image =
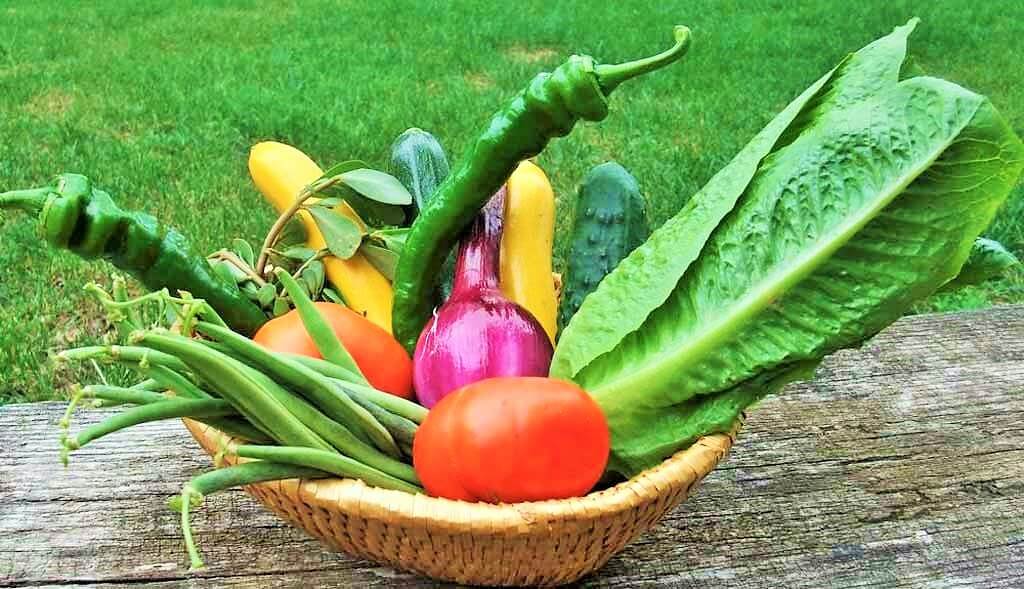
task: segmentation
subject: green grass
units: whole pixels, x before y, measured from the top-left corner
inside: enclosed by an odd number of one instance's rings
[[[923,2],[643,1],[573,4],[523,0],[510,7],[489,2],[459,3],[457,7],[407,2],[308,2],[267,5],[258,2],[154,3],[115,2],[63,3],[9,2],[0,7],[0,190],[41,184],[58,171],[77,171],[91,176],[127,207],[141,208],[186,231],[203,249],[212,250],[235,236],[258,239],[273,218],[246,176],[247,148],[257,141],[272,138],[296,144],[324,164],[357,157],[381,166],[390,142],[405,128],[418,125],[439,135],[454,160],[491,114],[536,72],[557,65],[571,52],[586,52],[610,63],[646,55],[668,46],[672,23],[689,24],[696,39],[689,55],[673,68],[622,88],[612,100],[613,114],[601,125],[583,125],[569,138],[554,142],[539,160],[551,176],[564,211],[568,210],[578,181],[589,167],[613,157],[634,171],[650,200],[654,223],[662,223],[790,99],[844,56],[916,14],[924,19],[911,41],[917,62],[928,71],[989,95],[1019,133],[1024,129],[1024,65],[1017,50],[1024,33],[1024,4],[970,1]],[[107,328],[96,306],[85,300],[80,289],[87,280],[107,278],[112,268],[41,247],[25,217],[8,213],[0,218],[0,402],[54,398],[84,374],[51,365],[51,351],[99,337]],[[1018,272],[1004,282],[923,302],[919,309],[954,309],[1024,301],[1024,274]],[[989,234],[1024,254],[1024,200],[1020,186]]]

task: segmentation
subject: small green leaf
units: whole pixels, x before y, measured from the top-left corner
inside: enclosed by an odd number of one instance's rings
[[[345,302],[341,296],[333,289],[328,287],[322,289],[321,293],[323,298],[331,302],[345,306],[347,306]]]
[[[331,166],[326,170],[318,181],[340,175],[354,170],[368,167],[366,163],[360,160],[347,160],[335,164]]]
[[[407,205],[412,203],[412,196],[397,178],[385,173],[367,168],[359,168],[340,174],[340,178],[343,183],[367,198],[381,203],[395,205]]]
[[[363,233],[355,222],[342,215],[327,209],[315,207],[309,210],[324,238],[332,254],[340,259],[347,259],[354,255],[362,241]]]
[[[310,263],[303,271],[301,277],[312,299],[316,300],[324,286],[325,276],[325,270],[324,265],[321,261],[317,260]]]
[[[251,299],[255,299],[258,297],[259,289],[252,281],[247,281],[241,286],[241,290]]]
[[[291,306],[286,298],[282,297],[278,297],[274,300],[272,313],[273,312],[274,317],[278,317],[285,314],[291,310]]]
[[[268,308],[273,304],[277,293],[277,288],[272,284],[268,283],[259,289],[257,296],[258,301],[261,307]]]
[[[363,244],[359,250],[375,268],[389,280],[394,280],[395,268],[399,259],[399,255],[392,250],[370,244]]]
[[[304,244],[307,237],[304,226],[297,216],[293,216],[286,224],[280,236],[274,245],[275,248],[283,250]]]
[[[391,228],[373,231],[370,235],[372,239],[381,244],[386,248],[400,255],[402,252],[409,232],[409,228],[403,227]]]
[[[311,258],[316,254],[316,250],[307,247],[299,246],[286,249],[282,253],[282,255],[287,258],[293,260],[303,263]]]
[[[398,226],[403,224],[406,217],[405,212],[401,206],[382,204],[352,191],[346,198],[349,204],[366,223],[372,227]]]
[[[255,255],[253,247],[245,240],[236,238],[232,240],[232,251],[247,264],[251,267],[255,265]]]

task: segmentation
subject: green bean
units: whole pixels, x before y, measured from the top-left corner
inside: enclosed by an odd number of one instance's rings
[[[258,363],[233,353],[228,353],[231,349],[221,343],[208,340],[199,340],[204,344],[225,354],[237,360],[240,366],[246,370],[247,375],[255,379],[262,385],[266,387],[280,399],[284,398],[305,401],[303,397],[296,395],[261,370]],[[357,438],[364,443],[371,443],[370,439],[362,428],[355,428],[355,431],[324,414],[325,418],[344,427]],[[312,407],[319,412],[324,413],[314,406]]]
[[[214,350],[243,362],[246,362],[246,358],[236,353],[229,347],[218,341],[206,339],[200,339],[199,341],[204,345]]]
[[[61,352],[58,356],[66,360],[91,360],[100,359],[106,362],[115,362],[127,365],[148,379],[132,388],[145,386],[146,390],[172,390],[182,396],[194,398],[213,398],[208,394],[201,390],[186,377],[179,373],[187,370],[186,366],[176,358],[153,350],[131,346],[89,346]]]
[[[359,395],[397,415],[404,417],[418,424],[422,423],[428,412],[426,408],[414,402],[353,381],[352,375],[340,367],[320,359],[296,354],[285,354],[286,357],[315,370],[337,382],[348,392],[353,396]]]
[[[188,369],[183,362],[174,356],[144,347],[134,346],[106,345],[108,346],[90,346],[66,350],[57,354],[58,358],[69,360],[78,360],[101,359],[108,361],[125,361],[142,365],[158,365],[167,367],[178,372],[184,372]]]
[[[156,392],[160,392],[164,390],[163,386],[155,380],[150,378],[148,378],[131,386],[131,388],[136,389],[152,391]]]
[[[240,457],[278,462],[319,469],[342,477],[359,479],[372,486],[421,494],[423,490],[419,485],[414,485],[344,456],[324,451],[298,447],[264,446],[241,445],[235,448],[235,453]]]
[[[89,443],[108,434],[142,423],[167,419],[187,417],[221,417],[235,414],[234,408],[227,402],[219,399],[207,400],[191,400],[170,399],[140,406],[115,415],[85,429],[65,441],[66,451],[76,450]]]
[[[230,330],[205,322],[198,322],[196,328],[199,332],[218,341],[231,348],[234,352],[247,358],[250,364],[282,384],[286,384],[305,396],[329,417],[353,429],[357,428],[367,435],[376,447],[396,458],[401,454],[390,433],[367,411],[351,399],[336,383],[312,369],[292,360],[269,351],[253,341]]]
[[[385,392],[369,387],[332,379],[338,386],[353,398],[361,398],[380,407],[417,425],[421,424],[426,417],[429,410],[419,404]]]
[[[275,442],[271,436],[243,418],[236,418],[226,417],[224,418],[196,418],[196,420],[208,425],[213,428],[230,436],[258,444],[271,443]]]
[[[353,395],[353,399],[362,406],[376,418],[392,435],[398,444],[404,442],[411,444],[415,436],[417,429],[417,424],[403,417],[392,413],[368,400],[364,397],[357,395]]]
[[[300,354],[287,353],[283,353],[284,356],[300,362],[307,366],[316,370],[329,377],[358,384],[366,384],[365,378],[345,368],[322,359]]]
[[[412,458],[413,456],[413,443],[399,442],[399,446],[405,456]]]
[[[149,364],[151,365],[138,365],[138,370],[144,375],[149,376],[168,389],[173,391],[180,396],[185,397],[199,399],[208,399],[214,397],[199,387],[183,375],[165,366]]]
[[[135,307],[130,307],[124,311],[115,311],[120,317],[116,317],[115,324],[121,337],[126,338],[133,331],[142,327],[142,321],[141,316]],[[119,303],[127,303],[130,299],[127,289],[126,282],[123,277],[119,275],[114,275],[112,282],[112,301]],[[98,295],[101,301],[105,298],[106,293],[97,285]]]
[[[145,405],[168,400],[173,398],[154,392],[101,385],[89,385],[81,390],[86,397],[93,397],[103,402],[95,407],[111,407],[128,403],[136,405]],[[267,443],[273,441],[268,435],[246,421],[232,417],[215,418],[211,417],[193,416],[191,417],[231,436],[258,443]],[[213,399],[210,395],[203,391],[204,399]]]
[[[303,424],[262,387],[246,375],[239,367],[239,362],[204,346],[195,340],[176,335],[145,332],[139,338],[140,343],[166,353],[172,354],[181,359],[201,378],[208,382],[244,416],[261,429],[271,434],[281,444],[332,450],[328,444]]]
[[[170,398],[158,392],[147,391],[104,385],[88,385],[81,390],[85,398],[91,398],[123,404],[143,405],[167,400]]]
[[[63,448],[60,457],[62,464],[67,467],[68,461],[68,452],[67,448],[68,436],[68,431],[70,427],[70,422],[76,407],[81,402],[83,395],[81,387],[75,384],[72,391],[72,394],[63,416],[59,421],[59,426],[61,430],[60,441]]]
[[[262,482],[295,479],[315,479],[331,477],[330,474],[316,469],[266,461],[253,461],[207,472],[193,478],[183,488],[180,497],[175,497],[169,502],[171,508],[181,512],[181,528],[190,562],[190,570],[196,570],[204,566],[192,534],[189,512],[190,508],[198,508],[206,496],[231,488]]]
[[[351,355],[340,340],[334,330],[306,293],[305,289],[287,272],[278,268],[277,277],[288,293],[305,328],[323,358],[329,362],[353,372],[358,375],[366,382],[365,377]]]
[[[419,484],[419,479],[411,466],[383,453],[357,436],[342,424],[331,419],[310,403],[275,382],[266,375],[247,365],[243,365],[247,375],[257,381],[285,406],[303,423],[344,455],[403,480]]]

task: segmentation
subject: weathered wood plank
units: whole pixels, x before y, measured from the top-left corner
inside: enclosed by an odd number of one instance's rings
[[[1020,587],[1024,564],[1024,307],[1005,307],[982,312],[905,318],[860,350],[840,353],[826,361],[816,382],[794,386],[754,410],[734,452],[691,499],[585,583],[592,586],[871,587]],[[323,551],[316,542],[281,524],[240,491],[212,497],[194,520],[210,570],[187,576],[175,514],[162,507],[164,500],[209,463],[177,422],[134,428],[75,453],[69,471],[59,468],[56,422],[63,408],[57,403],[0,407],[0,587],[84,584],[114,588],[149,580],[158,587],[182,585],[237,587],[433,586],[426,580]],[[78,426],[100,419],[99,411],[80,415]]]

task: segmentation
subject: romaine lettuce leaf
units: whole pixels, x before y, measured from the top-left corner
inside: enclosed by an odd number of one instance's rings
[[[916,18],[887,36],[846,57],[837,67],[814,83],[783,110],[689,201],[683,209],[652,234],[650,238],[617,266],[584,301],[583,305],[560,336],[551,367],[551,376],[570,380],[586,365],[618,345],[625,336],[639,328],[650,313],[666,301],[689,266],[696,260],[712,231],[733,208],[764,158],[773,151],[788,144],[809,126],[817,122],[821,111],[826,108],[840,110],[864,96],[896,83],[906,54],[907,38],[917,24]]]
[[[1024,166],[1024,146],[985,98],[941,79],[921,77],[898,81],[905,37],[913,23],[847,59],[806,103],[758,166],[724,216],[698,228],[708,236],[696,246],[693,233],[674,232],[687,224],[683,218],[658,230],[645,247],[669,260],[677,251],[692,259],[680,270],[680,263],[633,253],[624,263],[647,265],[643,272],[614,270],[576,314],[581,326],[601,318],[615,322],[613,316],[596,312],[617,301],[619,312],[629,316],[627,328],[638,321],[626,300],[634,293],[649,293],[675,278],[667,298],[642,312],[639,326],[595,345],[566,330],[560,343],[552,373],[578,381],[602,406],[612,431],[613,467],[628,475],[653,464],[688,444],[709,406],[700,396],[742,390],[753,399],[790,366],[817,361],[831,351],[857,344],[898,318],[913,302],[935,291],[959,273],[976,236],[988,225]],[[706,188],[694,200],[709,199]],[[699,203],[679,213],[685,218]]]

